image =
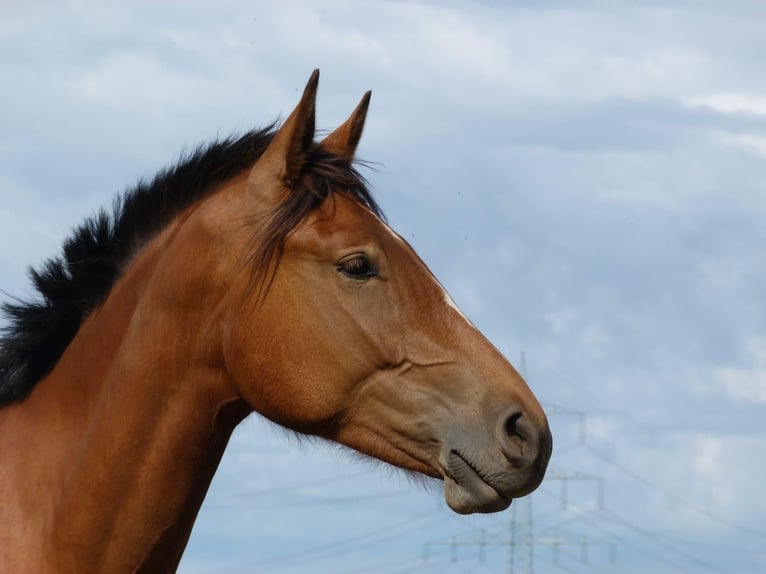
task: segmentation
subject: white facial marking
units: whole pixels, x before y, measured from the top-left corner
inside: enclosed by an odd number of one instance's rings
[[[462,311],[457,305],[453,299],[446,290],[442,287],[444,295],[444,299],[447,305],[457,312],[458,315],[467,321],[471,322],[465,315]]]
[[[381,223],[384,228],[389,234],[391,237],[401,244],[406,244],[406,241],[396,232],[382,219],[375,214],[368,208],[362,205],[361,208],[365,210]]]
[[[454,310],[458,315],[460,317],[473,326],[473,324],[457,305],[454,300],[443,286],[430,271],[431,270],[426,269],[430,273],[434,280],[442,291],[444,300],[448,307]],[[407,245],[406,241],[385,222],[383,220],[379,220],[390,235],[399,243]]]
[[[468,323],[475,328],[475,327],[471,320],[464,314],[444,287],[437,280],[437,284],[441,287],[444,296],[444,300],[448,307],[452,309],[463,319]]]
[[[380,220],[384,227],[388,232],[395,240],[401,244],[406,244],[406,243],[402,237],[397,233],[386,223],[384,221]]]

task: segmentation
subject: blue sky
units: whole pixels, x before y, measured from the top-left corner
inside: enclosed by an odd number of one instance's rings
[[[766,567],[766,504],[762,478],[766,472],[766,79],[764,71],[766,4],[758,2],[313,2],[83,2],[4,2],[0,9],[0,290],[18,296],[29,292],[24,269],[54,253],[70,228],[129,186],[173,161],[182,150],[212,138],[266,124],[292,110],[312,68],[322,69],[317,125],[330,130],[344,119],[367,88],[374,92],[360,154],[374,165],[366,173],[392,225],[412,243],[468,315],[517,366],[523,350],[529,383],[550,411],[556,446],[549,478],[527,504],[514,503],[517,541],[531,513],[536,572],[762,572]],[[483,518],[452,515],[441,498],[384,467],[367,463],[331,446],[298,440],[253,416],[236,431],[195,528],[180,572],[498,572],[507,561],[512,511]],[[484,563],[478,557],[482,535],[487,543]],[[517,546],[517,572],[527,551]]]

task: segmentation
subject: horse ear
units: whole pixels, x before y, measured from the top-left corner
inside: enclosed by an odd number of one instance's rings
[[[371,91],[367,91],[362,98],[360,102],[350,116],[344,123],[331,133],[319,144],[322,149],[346,159],[350,162],[353,158],[362,134],[371,96]]]
[[[313,142],[315,129],[315,108],[319,74],[319,70],[315,69],[312,74],[304,90],[301,100],[275,134],[271,142],[252,168],[248,180],[249,189],[261,192],[265,189],[272,189],[274,180],[290,185],[299,176]]]

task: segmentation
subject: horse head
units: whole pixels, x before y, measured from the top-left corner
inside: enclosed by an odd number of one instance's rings
[[[409,244],[385,223],[352,166],[369,104],[369,91],[345,123],[320,142],[314,142],[315,102],[319,74],[313,73],[300,102],[275,135],[242,184],[218,193],[205,207],[211,226],[225,229],[219,248],[240,271],[234,274],[224,261],[218,267],[225,290],[220,312],[223,352],[233,387],[253,410],[290,429],[326,438],[398,467],[443,480],[446,503],[458,513],[493,512],[507,508],[512,499],[529,493],[541,483],[551,452],[551,435],[542,408],[519,373],[459,310],[451,298]]]

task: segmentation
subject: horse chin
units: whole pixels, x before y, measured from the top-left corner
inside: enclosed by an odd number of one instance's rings
[[[466,455],[461,451],[453,448],[444,452],[440,460],[444,477],[444,494],[446,502],[453,511],[460,514],[499,512],[506,509],[511,505],[513,496],[524,494],[517,487],[510,468],[503,465],[489,464],[486,459],[482,462],[480,457]]]
[[[450,477],[444,477],[444,494],[447,505],[455,512],[459,514],[486,513],[498,512],[506,509],[511,505],[512,499],[501,496],[491,486],[480,480],[459,483]]]

